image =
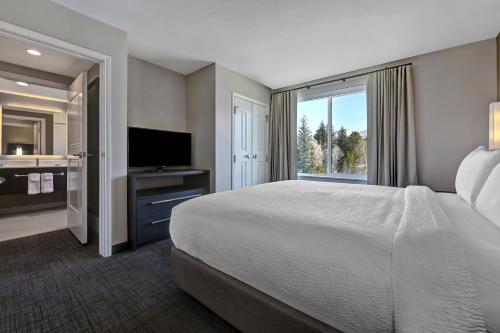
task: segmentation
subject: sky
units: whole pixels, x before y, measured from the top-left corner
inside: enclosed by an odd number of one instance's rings
[[[367,129],[366,96],[365,92],[357,93],[333,97],[332,108],[332,118],[334,130],[337,131],[342,126],[348,130],[355,131],[363,131]],[[326,127],[328,120],[328,98],[319,99],[299,102],[297,110],[297,121],[299,121],[305,113],[309,123],[309,127],[314,135],[322,119]]]

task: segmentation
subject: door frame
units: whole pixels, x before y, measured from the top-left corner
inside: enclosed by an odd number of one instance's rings
[[[236,92],[232,90],[231,105],[231,154],[230,158],[231,168],[231,189],[234,189],[234,152],[235,154],[234,147],[234,143],[235,135],[234,131],[235,115],[235,98],[243,99],[252,103],[258,104],[266,108],[268,116],[269,114],[269,109],[270,105],[267,103],[251,98]],[[268,141],[269,139],[269,127],[268,129]],[[266,164],[268,163],[266,160]],[[266,169],[267,171],[267,164]]]
[[[111,160],[110,156],[111,148],[111,143],[107,136],[111,133],[109,126],[110,124],[111,102],[111,67],[112,57],[107,55],[43,34],[24,28],[0,20],[0,35],[10,38],[23,40],[73,56],[90,60],[100,64],[100,77],[99,132],[99,205],[99,254],[104,257],[112,256],[112,236],[111,232],[112,228],[111,209]]]

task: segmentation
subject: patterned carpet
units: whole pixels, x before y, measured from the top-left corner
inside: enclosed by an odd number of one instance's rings
[[[96,245],[81,246],[67,229],[3,242],[0,242],[0,332],[235,332],[233,328],[192,298],[178,289],[172,282],[169,270],[170,262],[170,241],[163,241],[141,248],[134,252],[125,252],[109,258],[98,257]]]

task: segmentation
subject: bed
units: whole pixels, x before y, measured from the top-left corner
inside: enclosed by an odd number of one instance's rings
[[[174,281],[183,289],[237,328],[246,332],[306,332],[421,332],[425,331],[478,332],[486,331],[499,332],[500,266],[500,233],[498,227],[478,213],[463,199],[454,194],[436,193],[424,186],[411,186],[405,189],[376,186],[300,181],[284,181],[204,196],[179,205],[173,211],[170,230],[173,243],[172,264]]]

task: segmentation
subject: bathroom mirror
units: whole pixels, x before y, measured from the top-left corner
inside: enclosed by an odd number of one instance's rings
[[[0,155],[13,155],[17,156],[36,155],[66,155],[66,146],[67,124],[66,113],[24,108],[4,107],[0,109],[1,123]]]

